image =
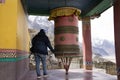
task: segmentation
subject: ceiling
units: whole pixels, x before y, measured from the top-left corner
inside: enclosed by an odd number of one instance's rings
[[[45,15],[49,16],[50,15],[50,11],[53,9],[63,7],[73,7],[77,8],[81,10],[81,14],[78,16],[83,17],[91,16],[98,15],[99,15],[106,10],[112,6],[113,6],[113,5],[115,1],[116,0],[22,0],[22,2],[26,12],[30,15]]]

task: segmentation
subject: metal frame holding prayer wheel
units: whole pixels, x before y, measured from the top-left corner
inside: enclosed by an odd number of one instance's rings
[[[61,58],[62,62],[66,71],[66,74],[68,74],[68,72],[72,59],[72,57],[64,57],[66,58],[62,57]]]

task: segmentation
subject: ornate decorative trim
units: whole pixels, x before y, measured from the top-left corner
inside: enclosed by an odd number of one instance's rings
[[[60,52],[62,53],[55,53],[55,55],[57,58],[62,57],[81,57],[83,56],[79,53],[64,53]]]
[[[16,50],[14,49],[0,49],[0,58],[16,58]]]
[[[76,38],[76,42],[78,42],[79,41],[77,36]]]
[[[87,61],[86,60],[85,65],[93,65],[93,62],[91,61]]]
[[[15,62],[28,58],[28,55],[23,55],[25,56],[21,56],[16,58],[0,58],[0,62]]]
[[[0,53],[0,58],[16,58],[16,53]]]
[[[13,49],[0,49],[0,61],[4,62],[2,61],[9,61],[7,62],[11,61],[9,62],[14,61],[16,61],[21,60],[25,58],[28,58],[28,54],[26,53],[29,53],[21,50]]]
[[[54,20],[56,17],[61,16],[69,16],[74,14],[75,15],[79,17],[81,12],[82,11],[78,9],[73,7],[60,7],[62,8],[58,8],[51,10],[50,14],[51,12],[51,14],[48,20]]]
[[[55,50],[56,52],[55,53],[59,54],[57,53],[66,54],[73,54],[71,53],[76,54],[78,53],[79,54],[80,53],[80,49],[78,45],[55,45]]]
[[[62,35],[60,38],[60,41],[64,41],[65,39],[64,35],[63,37]]]
[[[74,26],[58,26],[60,27],[55,27],[55,34],[67,33],[71,33],[78,34],[79,30],[78,32],[78,27]]]
[[[69,22],[73,22],[74,20],[74,18],[70,16],[68,19]]]

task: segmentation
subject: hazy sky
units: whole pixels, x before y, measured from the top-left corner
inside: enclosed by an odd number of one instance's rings
[[[114,41],[114,29],[113,25],[114,27],[113,22],[113,7],[110,8],[104,12],[103,12],[99,18],[94,18],[96,19],[91,20],[91,29],[92,39],[96,38],[101,39],[105,39],[110,41]],[[81,30],[82,32],[81,27],[81,21],[79,21],[79,27],[80,35],[79,33],[80,40],[80,42],[82,37],[81,34]]]

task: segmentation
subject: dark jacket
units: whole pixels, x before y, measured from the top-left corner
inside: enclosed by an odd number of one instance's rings
[[[47,46],[54,54],[54,49],[52,47],[50,42],[48,38],[45,34],[44,30],[42,28],[39,33],[32,39],[32,46],[33,46],[35,50],[33,51],[36,53],[45,54],[43,55],[48,55],[48,53]]]

